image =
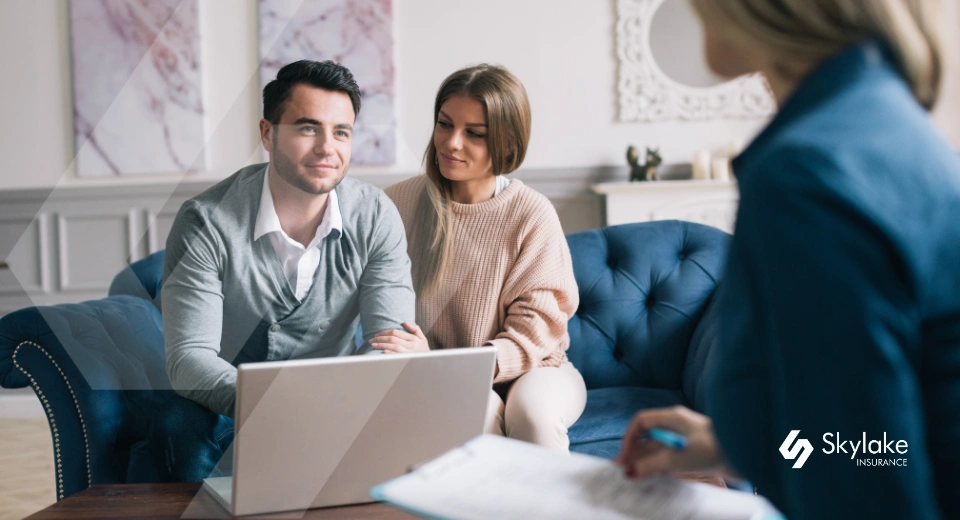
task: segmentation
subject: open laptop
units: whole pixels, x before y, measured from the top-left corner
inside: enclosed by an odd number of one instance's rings
[[[242,364],[238,369],[235,435],[233,449],[233,477],[206,478],[203,485],[232,515],[239,515],[304,510],[310,508],[370,502],[369,489],[482,434],[497,353],[494,346],[433,351],[424,353],[342,357]]]

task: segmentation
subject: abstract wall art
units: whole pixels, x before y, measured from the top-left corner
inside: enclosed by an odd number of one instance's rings
[[[82,177],[97,177],[136,174],[182,172],[205,169],[204,111],[201,80],[200,19],[198,0],[72,0],[70,4],[77,174]]]
[[[302,59],[335,61],[350,69],[361,89],[362,109],[355,125],[353,140],[352,164],[385,165],[394,163],[396,159],[396,134],[393,17],[391,0],[260,0],[260,25],[261,87],[274,78],[283,65]]]

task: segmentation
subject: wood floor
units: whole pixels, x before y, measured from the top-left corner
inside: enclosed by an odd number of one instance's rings
[[[46,419],[0,418],[0,520],[19,520],[56,502],[55,490],[54,463],[51,434]]]

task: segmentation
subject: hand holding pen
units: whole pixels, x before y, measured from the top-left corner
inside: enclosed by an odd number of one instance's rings
[[[696,471],[729,473],[716,439],[710,418],[684,407],[678,406],[673,408],[653,409],[639,412],[631,422],[623,439],[621,453],[613,460],[624,467],[625,474],[630,478],[644,478],[655,475],[687,471]]]

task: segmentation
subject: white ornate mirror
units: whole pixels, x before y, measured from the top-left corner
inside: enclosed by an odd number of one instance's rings
[[[619,61],[618,97],[621,121],[654,122],[672,120],[698,120],[764,117],[775,112],[775,103],[762,78],[757,75],[746,76],[727,82],[711,73],[705,63],[701,28],[689,0],[617,0],[617,50]]]

